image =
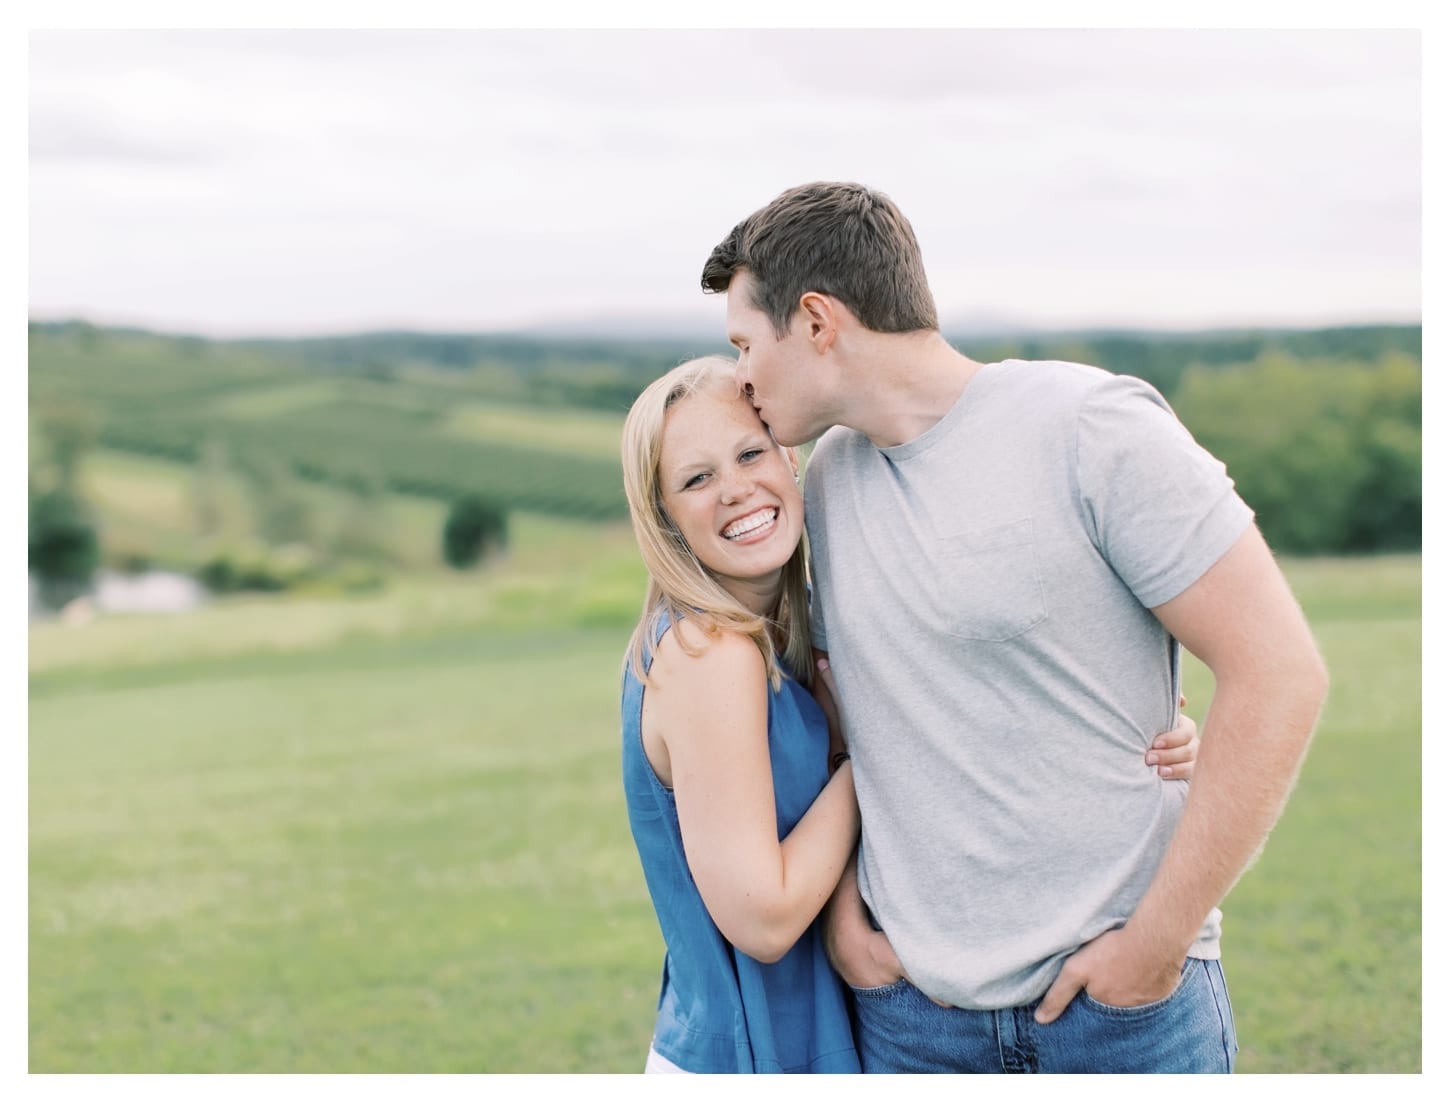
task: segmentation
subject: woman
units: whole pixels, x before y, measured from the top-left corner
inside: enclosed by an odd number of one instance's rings
[[[858,1072],[844,992],[812,926],[853,854],[860,824],[845,753],[829,768],[827,718],[808,690],[817,671],[829,690],[829,669],[811,670],[803,507],[794,452],[778,446],[734,382],[732,360],[709,356],[683,364],[649,386],[630,409],[623,437],[624,480],[633,525],[650,577],[644,610],[627,652],[622,701],[624,782],[630,822],[667,949],[658,1016],[646,1070],[705,1072]],[[1173,775],[1187,777],[1196,749],[1193,723],[1185,719],[1156,753]]]

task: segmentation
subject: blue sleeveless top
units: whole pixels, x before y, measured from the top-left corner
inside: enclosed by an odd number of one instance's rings
[[[843,987],[828,963],[815,922],[778,962],[765,965],[733,947],[714,925],[687,866],[673,792],[659,781],[645,754],[640,728],[644,685],[626,667],[622,692],[623,778],[630,825],[667,950],[652,1048],[682,1069],[697,1073],[756,1072],[860,1072]],[[769,691],[768,739],[775,794],[778,836],[783,839],[802,817],[828,780],[826,719],[811,695],[786,674],[779,691]],[[663,635],[667,621],[662,614],[655,624],[655,642]]]

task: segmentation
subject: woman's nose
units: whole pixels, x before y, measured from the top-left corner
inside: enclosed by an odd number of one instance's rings
[[[719,482],[721,501],[727,503],[741,500],[749,495],[753,484],[749,478],[740,473],[736,472],[722,476]]]

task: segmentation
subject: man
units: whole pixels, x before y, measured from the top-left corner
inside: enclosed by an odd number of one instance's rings
[[[1219,957],[1219,903],[1264,842],[1290,791],[1328,686],[1325,670],[1300,610],[1222,465],[1195,444],[1156,391],[1142,382],[1074,363],[974,363],[943,340],[911,225],[885,196],[853,183],[795,187],[740,223],[709,257],[701,279],[706,290],[727,293],[727,334],[739,352],[738,376],[780,443],[794,446],[819,437],[805,479],[815,589],[815,645],[829,651],[851,748],[863,825],[858,863],[841,881],[824,920],[833,963],[853,990],[863,1068],[869,1071],[1231,1071],[1237,1044]],[[1210,667],[1216,681],[1193,785],[1164,781],[1140,765],[1154,733],[1172,726],[1178,699],[1178,640]]]

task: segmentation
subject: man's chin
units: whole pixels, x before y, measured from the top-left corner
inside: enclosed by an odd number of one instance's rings
[[[772,437],[779,446],[790,448],[798,447],[809,442],[815,437],[800,437],[788,428],[784,436],[773,427],[766,423],[766,427],[770,430]]]

